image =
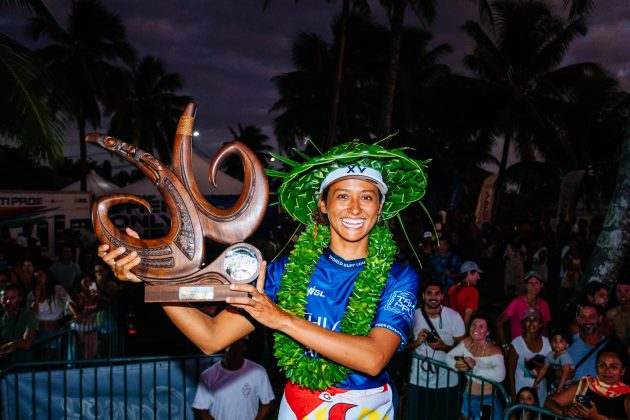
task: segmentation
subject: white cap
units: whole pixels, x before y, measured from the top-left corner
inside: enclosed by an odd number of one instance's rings
[[[377,186],[382,196],[382,201],[384,201],[388,188],[384,182],[381,174],[378,170],[363,166],[353,165],[338,168],[330,172],[324,179],[320,187],[319,193],[321,194],[327,187],[338,181],[351,178],[356,179],[362,179],[371,182]]]

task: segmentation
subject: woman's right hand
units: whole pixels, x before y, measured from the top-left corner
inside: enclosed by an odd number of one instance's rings
[[[111,269],[115,276],[121,281],[142,282],[135,274],[133,274],[130,270],[141,262],[141,259],[135,251],[133,251],[126,256],[119,258],[125,251],[124,247],[116,248],[110,251],[109,245],[105,244],[101,244],[98,248],[98,255]],[[126,233],[132,237],[139,238],[139,234],[130,228],[126,228]]]

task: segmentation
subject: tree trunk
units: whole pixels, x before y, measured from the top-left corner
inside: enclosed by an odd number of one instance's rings
[[[630,125],[625,134],[615,187],[607,211],[605,221],[594,250],[589,259],[585,272],[584,283],[591,277],[598,277],[609,286],[615,283],[620,271],[627,253],[630,235]]]
[[[383,91],[380,116],[377,128],[377,138],[383,138],[390,132],[392,123],[394,100],[398,76],[401,41],[405,16],[406,0],[395,0],[391,17],[389,62],[388,64]]]
[[[337,65],[334,84],[329,117],[329,121],[327,133],[327,137],[325,147],[326,150],[336,144],[337,134],[337,118],[340,100],[340,92],[343,74],[347,26],[347,22],[349,13],[349,6],[350,0],[344,0],[343,3],[340,25],[339,46],[337,60]]]
[[[497,179],[495,183],[494,189],[493,206],[491,218],[491,222],[493,225],[498,211],[500,198],[504,183],[504,173],[507,167],[507,162],[509,155],[510,146],[511,146],[512,133],[505,133],[504,138],[504,143],[501,158],[497,175]]]
[[[85,133],[86,120],[82,117],[82,113],[80,110],[78,118],[79,141],[80,149],[80,191],[87,191],[87,179],[86,179],[88,171],[87,154],[87,149],[85,139],[86,131]]]
[[[615,285],[619,276],[627,254],[630,235],[630,125],[629,123],[622,146],[621,155],[614,191],[608,206],[605,220],[594,249],[588,260],[581,282],[577,287],[564,310],[566,316],[570,315],[582,297],[584,287],[591,279],[599,281],[611,287]]]

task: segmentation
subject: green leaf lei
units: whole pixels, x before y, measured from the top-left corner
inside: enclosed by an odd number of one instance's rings
[[[364,336],[369,334],[383,288],[388,278],[397,248],[388,228],[375,225],[369,236],[368,253],[365,266],[357,278],[345,312],[342,318],[340,329],[342,333]],[[301,318],[305,316],[307,300],[307,289],[316,265],[324,249],[329,244],[330,236],[329,226],[309,225],[299,238],[289,258],[278,295],[278,305],[286,311]],[[313,390],[323,390],[331,387],[346,379],[352,370],[328,359],[320,355],[316,358],[310,357],[305,347],[283,333],[275,332],[275,356],[279,358],[278,365],[285,370],[286,377],[295,385]]]

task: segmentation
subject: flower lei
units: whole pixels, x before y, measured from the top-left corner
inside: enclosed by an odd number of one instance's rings
[[[347,334],[365,336],[370,332],[373,319],[397,249],[390,232],[386,227],[375,226],[369,235],[368,254],[364,268],[355,281],[355,285],[341,322],[340,332]],[[302,318],[306,315],[307,289],[316,265],[324,249],[330,242],[330,227],[309,225],[299,238],[286,265],[286,271],[283,276],[277,302],[279,306],[289,313]],[[313,390],[321,390],[329,388],[347,378],[352,370],[320,355],[315,358],[309,356],[305,347],[281,332],[275,332],[275,356],[279,358],[278,365],[285,370],[285,374],[291,383]]]

